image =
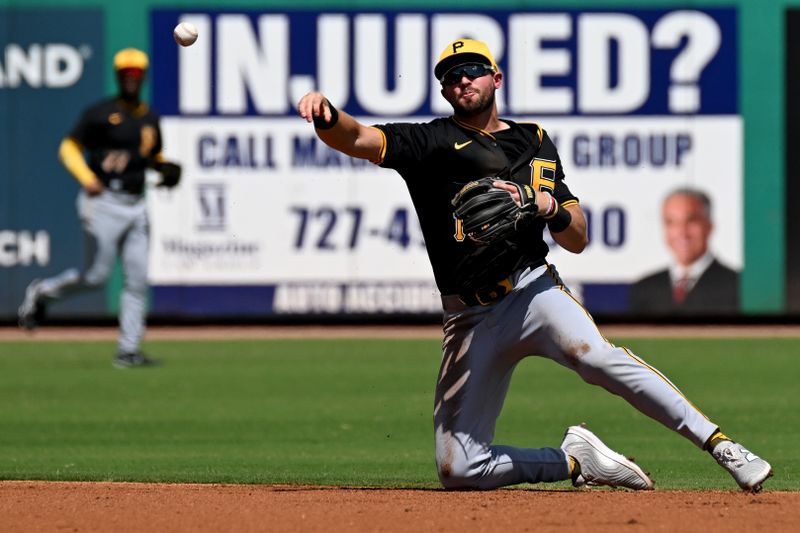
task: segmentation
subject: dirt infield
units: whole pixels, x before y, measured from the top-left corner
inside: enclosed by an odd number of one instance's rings
[[[734,532],[767,531],[773,532],[796,531],[800,517],[800,493],[766,492],[756,495],[734,492],[710,492],[656,491],[644,493],[605,490],[563,491],[524,490],[500,490],[488,492],[447,492],[439,490],[410,490],[267,486],[107,483],[81,483],[0,481],[0,530],[11,532],[67,531],[72,532],[117,531],[161,532],[276,531],[328,532],[475,531],[543,531],[642,532],[665,531],[700,532],[725,530]]]

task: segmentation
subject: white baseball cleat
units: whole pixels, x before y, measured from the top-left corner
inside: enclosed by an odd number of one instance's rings
[[[712,455],[720,466],[730,473],[739,486],[745,491],[754,492],[760,492],[764,481],[773,474],[771,465],[739,444],[729,440],[723,440],[714,447]]]
[[[612,450],[607,446],[595,435],[584,426],[572,426],[567,429],[561,448],[569,456],[574,458],[580,466],[580,474],[573,481],[573,485],[577,486],[588,485],[604,485],[614,487],[624,487],[636,490],[650,490],[654,489],[654,483],[643,470],[632,461]]]

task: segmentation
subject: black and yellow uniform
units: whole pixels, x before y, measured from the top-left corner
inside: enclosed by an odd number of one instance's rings
[[[564,173],[556,148],[544,130],[537,125],[504,120],[510,128],[491,133],[466,125],[454,117],[436,119],[426,124],[396,123],[376,126],[385,136],[385,145],[381,153],[380,166],[397,170],[406,182],[419,219],[437,285],[442,294],[461,294],[507,277],[518,268],[543,264],[548,251],[542,235],[546,220],[537,217],[529,230],[516,244],[499,243],[496,249],[478,246],[463,235],[453,213],[452,198],[469,181],[484,177],[492,177],[533,186],[535,190],[550,192],[562,207],[576,204],[578,200],[564,183]],[[464,279],[473,279],[472,273],[463,271],[479,264],[484,269],[489,261],[495,266],[477,283],[465,283]],[[484,255],[487,261],[469,261],[476,254]]]
[[[140,345],[145,331],[148,294],[149,222],[145,197],[145,170],[150,167],[162,174],[158,186],[173,188],[180,182],[181,166],[163,158],[159,115],[138,98],[150,60],[142,50],[127,48],[115,53],[114,64],[120,91],[117,96],[91,105],[81,115],[78,121],[59,146],[59,157],[67,170],[82,186],[77,199],[78,214],[87,240],[87,262],[82,268],[70,268],[56,275],[30,282],[18,311],[19,325],[26,329],[36,328],[43,317],[46,304],[85,291],[97,289],[108,282],[118,257],[121,262],[125,280],[120,296],[118,352],[113,361],[115,367],[152,366],[157,362],[140,353]]]
[[[142,194],[144,190],[146,168],[153,165],[154,157],[161,152],[162,144],[158,114],[143,102],[133,109],[118,98],[112,98],[98,103],[88,108],[68,136],[87,149],[89,167],[108,190],[126,192],[132,194]]]
[[[433,417],[436,464],[440,482],[446,489],[490,489],[509,485],[571,479],[576,486],[584,484],[618,486],[638,490],[653,489],[653,481],[637,464],[611,449],[584,426],[569,426],[560,446],[534,448],[494,443],[497,423],[517,364],[528,356],[542,356],[578,373],[584,380],[620,396],[643,413],[710,452],[744,490],[758,490],[771,472],[771,465],[730,440],[662,374],[627,349],[610,344],[561,279],[554,265],[544,262],[549,249],[542,236],[546,224],[556,239],[569,252],[581,253],[587,245],[586,222],[574,196],[564,183],[564,174],[555,146],[539,126],[498,119],[494,94],[504,80],[486,43],[460,37],[446,46],[433,69],[445,96],[456,114],[424,124],[384,124],[368,128],[349,115],[340,114],[320,92],[310,92],[297,104],[301,117],[314,124],[318,136],[332,148],[395,170],[405,179],[421,225],[436,282],[442,294],[442,357],[436,382]],[[451,202],[468,182],[485,178],[506,180],[537,191],[545,212],[515,220],[514,233],[482,247],[464,235],[464,226]],[[489,132],[464,123],[458,116],[467,116],[466,121],[496,130]],[[531,431],[544,430],[536,416],[531,419]],[[498,184],[507,192],[514,188]]]

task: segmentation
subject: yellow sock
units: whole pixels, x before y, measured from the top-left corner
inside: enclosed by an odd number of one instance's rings
[[[574,480],[581,472],[579,463],[572,456],[568,456],[569,462],[569,476]]]
[[[726,440],[731,440],[730,438],[720,431],[718,429],[708,440],[705,449],[711,452],[717,444],[721,441]]]

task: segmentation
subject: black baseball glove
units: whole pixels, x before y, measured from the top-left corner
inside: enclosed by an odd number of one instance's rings
[[[537,209],[534,190],[529,186],[508,181],[504,182],[515,186],[519,191],[522,205],[518,205],[510,192],[493,186],[494,181],[502,181],[495,178],[484,178],[467,183],[451,200],[455,216],[462,221],[463,233],[477,244],[485,246],[495,242],[507,240],[520,229],[522,225],[536,216]]]
[[[155,165],[155,169],[161,174],[161,180],[158,184],[159,187],[173,188],[179,183],[182,172],[182,167],[176,163],[168,162],[160,162]]]

